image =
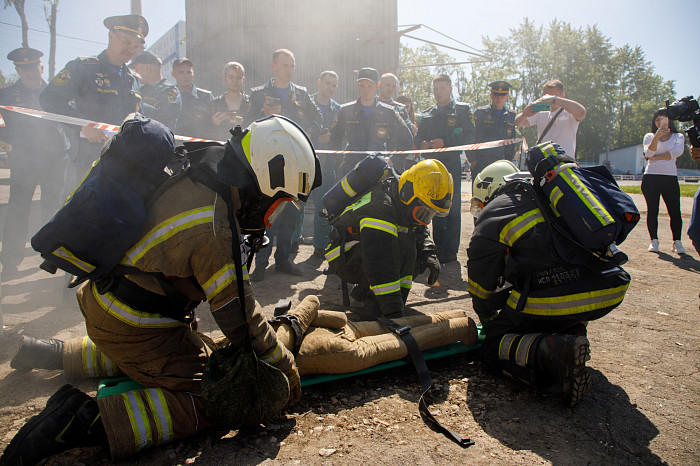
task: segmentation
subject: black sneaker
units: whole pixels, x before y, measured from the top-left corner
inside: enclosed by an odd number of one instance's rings
[[[43,340],[27,336],[23,336],[21,340],[17,351],[10,363],[11,368],[20,371],[30,371],[34,369],[60,370],[63,369],[63,355],[64,341],[56,339]]]
[[[445,264],[457,261],[457,255],[453,253],[447,253],[443,254],[439,254],[438,259],[441,264]]]
[[[48,457],[73,448],[90,445],[88,432],[100,414],[96,401],[86,394],[71,385],[66,384],[50,397],[44,410],[39,414],[33,417],[22,427],[9,444],[0,458],[0,466],[19,465],[33,465]]]
[[[275,265],[275,270],[278,272],[290,275],[297,276],[303,276],[303,271],[297,266],[291,263],[287,262],[281,262]]]
[[[265,276],[265,268],[260,267],[259,269],[256,265],[255,269],[250,275],[250,281],[254,282],[258,282],[263,280]]]

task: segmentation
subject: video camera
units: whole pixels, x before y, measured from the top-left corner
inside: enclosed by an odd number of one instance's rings
[[[700,147],[700,107],[697,100],[692,95],[681,98],[669,105],[669,100],[666,100],[666,108],[665,114],[669,119],[684,122],[693,120],[693,126],[686,130],[692,146],[696,148]]]

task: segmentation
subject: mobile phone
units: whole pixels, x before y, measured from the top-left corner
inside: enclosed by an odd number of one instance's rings
[[[272,107],[281,105],[281,99],[277,97],[270,96],[266,96],[268,97],[265,97],[265,102],[267,106]]]
[[[536,113],[537,112],[547,111],[551,111],[551,104],[549,103],[541,103],[537,104],[533,104],[532,107],[532,111]]]

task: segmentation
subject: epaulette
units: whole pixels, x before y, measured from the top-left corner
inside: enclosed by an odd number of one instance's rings
[[[491,105],[484,105],[486,106],[477,107],[475,111],[479,110],[483,110],[485,111],[489,110],[490,106]]]
[[[306,87],[300,85],[294,84],[295,88],[304,92],[308,92]]]
[[[261,85],[251,88],[251,92],[255,92],[263,90],[265,88],[265,84]]]
[[[208,94],[213,94],[212,91],[207,90],[205,89],[199,88],[197,87],[196,89],[199,94],[199,92],[203,93]]]
[[[380,106],[393,111],[397,111],[396,110],[392,105],[379,101],[378,102],[379,106]]]
[[[432,110],[436,108],[436,106],[434,105],[422,111],[421,114],[426,115],[428,115]]]
[[[78,58],[82,64],[97,64],[100,62],[99,61],[98,57],[93,56],[89,56],[87,57],[78,57]]]
[[[357,102],[355,101],[351,101],[340,105],[341,108],[343,108],[351,106],[355,104]]]
[[[455,102],[455,107],[464,106],[469,107],[469,105],[467,103],[463,102]]]

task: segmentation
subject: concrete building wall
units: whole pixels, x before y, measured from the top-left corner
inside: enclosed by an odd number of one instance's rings
[[[310,93],[316,92],[316,81],[321,72],[328,69],[335,70],[341,78],[336,100],[342,103],[356,98],[355,70],[368,66],[375,67],[381,72],[396,72],[399,61],[399,39],[397,35],[397,0],[358,0],[346,2],[322,0],[306,0],[299,2],[279,0],[260,0],[255,2],[242,0],[186,0],[187,55],[195,64],[195,80],[198,86],[211,89],[217,96],[225,91],[222,79],[224,65],[230,61],[239,61],[246,68],[246,89],[265,83],[272,77],[270,66],[272,52],[280,48],[290,49],[295,55],[296,61],[295,83],[307,87]]]
[[[172,68],[172,64],[175,59],[186,56],[186,44],[185,35],[186,23],[183,21],[178,21],[176,24],[147,49],[160,57],[163,62],[162,72],[163,76],[167,78],[170,83],[175,84],[175,80],[171,77]]]

